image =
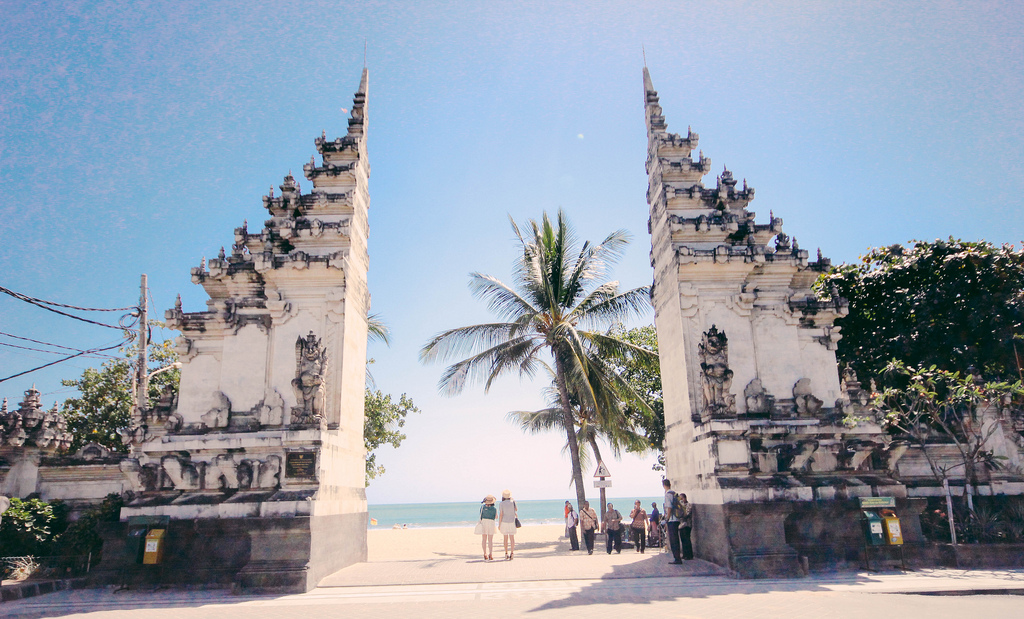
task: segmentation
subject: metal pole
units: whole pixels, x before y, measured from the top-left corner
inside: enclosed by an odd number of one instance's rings
[[[142,273],[140,288],[138,355],[138,374],[136,400],[136,407],[139,412],[148,405],[148,311],[147,288],[147,275]]]

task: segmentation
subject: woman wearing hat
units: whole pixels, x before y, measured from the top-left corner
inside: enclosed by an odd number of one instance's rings
[[[493,537],[497,530],[495,522],[497,514],[497,509],[495,506],[495,497],[492,495],[487,495],[482,502],[480,513],[480,519],[474,533],[482,535],[482,548],[484,555],[484,561],[493,561]]]
[[[499,507],[498,529],[503,535],[506,560],[512,560],[514,556],[514,549],[515,543],[514,538],[517,527],[517,508],[515,502],[511,498],[510,491],[507,489],[502,492],[502,500]]]

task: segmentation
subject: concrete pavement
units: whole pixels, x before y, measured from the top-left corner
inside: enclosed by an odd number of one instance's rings
[[[470,616],[550,616],[621,617],[630,615],[723,618],[727,617],[844,618],[873,616],[903,619],[920,616],[933,619],[983,616],[988,619],[1024,616],[1024,588],[1024,570],[924,570],[906,573],[850,572],[814,575],[803,579],[746,581],[733,579],[716,566],[697,561],[681,566],[668,565],[668,554],[579,554],[542,545],[517,548],[515,561],[486,563],[477,558],[439,553],[435,558],[406,561],[377,561],[349,567],[325,579],[317,589],[304,595],[234,595],[224,590],[196,591],[171,590],[114,592],[110,589],[64,591],[1,605],[0,614],[14,618],[87,616],[91,619],[130,617],[137,619],[155,618],[278,619],[414,615],[417,619]]]

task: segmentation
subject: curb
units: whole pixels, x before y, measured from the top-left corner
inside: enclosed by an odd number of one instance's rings
[[[77,578],[75,579],[66,579],[45,581],[29,582],[3,586],[0,590],[0,603],[34,597],[68,589],[74,588],[77,583],[84,582],[84,579]]]

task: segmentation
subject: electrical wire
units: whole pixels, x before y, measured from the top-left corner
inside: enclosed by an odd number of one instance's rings
[[[67,354],[58,351],[46,350],[44,349],[28,347],[11,344],[3,342],[0,342],[0,346],[3,346],[22,350],[38,352],[50,354]],[[91,358],[117,358],[117,357],[110,355],[90,355]],[[84,353],[89,351],[79,351]]]
[[[52,312],[87,323],[109,328],[122,330],[126,328],[121,324],[128,315],[122,316],[119,321],[119,325],[112,325],[84,318],[49,307],[48,305],[53,305],[61,307],[71,308],[82,311],[119,311],[136,310],[139,308],[122,308],[107,310],[106,309],[84,308],[53,303],[33,298],[0,286],[0,293],[7,294],[15,298],[46,310]]]
[[[81,311],[108,312],[117,312],[134,310],[138,308],[135,306],[120,308],[92,308],[82,307],[43,300],[10,290],[0,286],[0,291],[25,301]]]
[[[76,358],[81,356],[113,349],[121,346],[128,342],[128,340],[124,340],[112,346],[87,350],[57,360],[28,370],[0,379],[0,384],[8,380],[19,377],[32,372]]]
[[[82,349],[69,347],[52,343],[15,335],[1,331],[0,332],[0,336],[4,336],[20,340],[67,350],[78,352],[82,352]],[[51,352],[49,351],[41,351],[44,352]]]

